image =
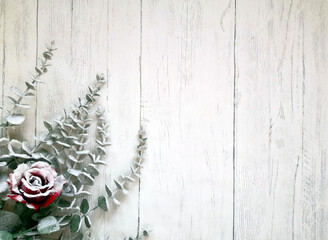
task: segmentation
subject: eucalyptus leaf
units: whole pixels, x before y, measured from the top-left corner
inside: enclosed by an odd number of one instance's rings
[[[78,176],[78,178],[83,185],[87,185],[89,186],[93,185],[94,181],[93,177],[89,174],[84,172],[81,172]]]
[[[13,160],[7,163],[8,168],[13,170],[17,168],[18,164],[17,161]]]
[[[91,94],[87,94],[86,97],[86,98],[89,102],[93,102],[94,100]]]
[[[71,175],[72,175],[76,177],[77,177],[83,172],[81,170],[73,169],[71,169],[71,168],[66,171]]]
[[[148,237],[149,235],[149,231],[145,230],[142,231],[143,236]]]
[[[116,206],[120,206],[120,203],[117,199],[113,198],[113,201]]]
[[[85,214],[89,211],[89,204],[87,199],[83,199],[81,203],[80,208],[82,213]]]
[[[64,147],[69,148],[72,146],[68,144],[60,141],[56,141],[56,143]]]
[[[28,83],[30,82],[25,82],[26,85],[28,89],[36,90],[35,89],[36,85],[34,84]]]
[[[1,138],[0,141],[0,147],[3,147],[8,145],[9,141],[9,139],[5,138]]]
[[[7,211],[1,210],[0,211],[0,231],[4,231],[8,232],[13,233],[19,230],[22,224],[22,222],[19,216],[15,213]]]
[[[17,100],[10,96],[5,96],[8,98],[9,102],[15,105],[16,103],[17,105]]]
[[[23,141],[22,144],[22,149],[27,153],[31,155],[32,154],[32,150],[28,143],[29,142]]]
[[[60,199],[57,204],[59,207],[69,207],[70,206],[70,202],[66,200],[62,199]]]
[[[15,106],[26,109],[29,109],[31,106],[27,104],[15,104]]]
[[[98,199],[98,206],[104,211],[108,211],[108,203],[107,199],[103,196],[100,196]]]
[[[24,96],[23,95],[21,91],[16,87],[13,86],[9,89],[11,89],[11,91],[20,97]]]
[[[31,98],[35,97],[35,94],[31,92],[28,92],[24,94],[24,97],[27,98]]]
[[[41,75],[43,72],[40,68],[36,67],[35,68],[36,72]]]
[[[13,240],[13,235],[11,233],[4,231],[0,231],[0,239],[3,240]]]
[[[44,58],[50,60],[52,59],[52,54],[49,52],[44,52],[43,55]]]
[[[81,155],[85,155],[89,154],[90,151],[88,150],[84,150],[80,151],[76,151],[76,154]]]
[[[110,198],[113,196],[113,192],[107,185],[106,183],[105,185],[105,189],[107,193],[109,199]]]
[[[107,152],[105,148],[101,146],[99,146],[98,145],[97,150],[100,155],[106,155]]]
[[[91,221],[89,216],[85,216],[84,218],[86,227],[89,228],[91,228]]]
[[[81,226],[81,217],[78,215],[73,215],[73,216],[70,223],[70,227],[72,232],[74,233],[78,232]]]
[[[37,226],[37,229],[40,234],[50,234],[50,233],[58,231],[60,228],[59,224],[57,220],[54,216],[48,216],[40,220]]]
[[[7,122],[13,125],[19,125],[23,123],[25,119],[24,115],[20,114],[11,114],[13,115],[9,115],[6,119]]]
[[[124,179],[130,182],[135,182],[135,181],[132,177],[128,176],[124,176]]]
[[[114,178],[114,182],[117,187],[119,190],[123,190],[124,189],[122,184],[116,180]]]
[[[77,160],[73,155],[69,155],[68,158],[72,161],[76,163],[78,162],[78,158]]]
[[[77,205],[77,207],[67,207],[63,208],[61,207],[57,207],[58,211],[55,213],[58,214],[59,216],[63,216],[75,213],[77,213],[81,210],[80,209]]]
[[[99,175],[99,171],[96,166],[95,164],[89,164],[85,169],[87,173],[91,174],[93,176],[97,176]]]
[[[51,123],[47,121],[42,122],[44,123],[44,125],[48,130],[50,133],[53,129]]]

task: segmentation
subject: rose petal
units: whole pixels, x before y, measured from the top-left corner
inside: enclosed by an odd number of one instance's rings
[[[49,194],[49,195],[45,200],[42,205],[42,207],[46,207],[53,202],[55,198],[59,196],[59,195],[62,190],[64,184],[67,183],[67,182],[64,176],[60,175],[62,176],[57,177],[54,188],[53,187],[53,192]]]
[[[27,202],[35,203],[42,202],[52,191],[53,190],[49,190],[43,193],[41,192],[37,194],[31,194],[24,192],[21,188],[21,193],[24,197],[24,200],[25,198]]]
[[[6,195],[13,200],[16,201],[23,203],[26,203],[26,201],[21,195],[11,194]]]
[[[31,168],[46,168],[50,166],[48,163],[41,161],[40,161],[33,163],[31,166]]]
[[[52,188],[54,184],[55,178],[56,177],[50,174],[52,174],[51,171],[50,171],[46,169],[29,169],[24,175],[28,183],[30,182],[30,178],[33,176],[37,176],[41,178],[43,182],[43,186],[38,188],[44,189],[47,188]],[[31,183],[30,185],[32,186]],[[33,187],[35,187],[34,185]]]
[[[24,171],[25,173],[29,168],[30,167],[26,164],[20,164],[15,170],[13,173],[9,174],[9,178],[7,181],[7,182],[10,187],[11,192],[15,192],[15,193],[19,194],[19,191],[18,186],[20,185],[22,176],[24,175]]]
[[[51,188],[50,185],[41,186],[41,187],[31,185],[27,180],[23,178],[21,181],[22,181],[21,188],[23,191],[29,194],[37,194],[41,192],[43,193],[50,188]]]
[[[55,198],[59,196],[59,193],[55,192],[51,193],[50,193],[48,197],[45,199],[41,206],[42,207],[46,207],[51,204],[54,200]]]
[[[38,162],[34,162],[36,163],[32,164],[31,168],[37,168],[41,169],[45,168],[50,171],[52,176],[56,177],[57,175],[57,174],[54,168],[49,165],[49,164],[45,162],[40,161]]]
[[[29,208],[37,210],[41,207],[41,204],[37,203],[26,203],[26,206]]]

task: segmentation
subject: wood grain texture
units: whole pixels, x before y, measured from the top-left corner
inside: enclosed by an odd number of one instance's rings
[[[149,224],[154,230],[153,239],[232,239],[233,219],[233,164],[232,160],[233,92],[233,35],[233,8],[228,1],[217,2],[213,1],[196,2],[182,1],[143,1],[142,15],[142,117],[146,121],[149,134],[149,159],[145,165],[144,176],[141,181],[141,226]],[[222,20],[220,14],[225,14]]]
[[[236,17],[236,94],[237,98],[236,111],[236,156],[235,239],[324,239],[327,234],[325,226],[327,221],[327,204],[322,195],[325,190],[323,186],[327,184],[322,176],[325,163],[323,154],[326,148],[317,144],[322,134],[316,136],[321,130],[320,122],[328,116],[316,110],[325,101],[316,90],[324,91],[323,74],[327,74],[322,67],[328,62],[320,56],[319,49],[324,53],[324,46],[319,46],[312,40],[318,38],[313,31],[313,22],[320,31],[326,37],[327,18],[317,14],[320,9],[328,9],[324,4],[305,3],[301,1],[261,1],[241,2],[237,1]],[[317,53],[313,52],[312,48],[318,49]],[[251,5],[250,11],[245,11]]]
[[[299,14],[288,1],[254,1],[250,2],[237,2],[236,15],[236,126],[235,142],[236,146],[235,199],[235,239],[290,239],[293,235],[293,225],[295,205],[295,182],[298,176],[298,166],[302,151],[302,124],[300,120],[302,116],[302,69],[299,64],[303,61],[301,51],[298,47],[302,40],[299,24]],[[252,4],[248,12],[243,10]]]
[[[109,165],[101,171],[101,175],[93,188],[94,195],[104,194],[104,183],[110,183],[121,174],[129,170],[129,165],[134,158],[139,126],[143,125],[148,129],[149,141],[148,155],[140,184],[131,184],[129,196],[121,196],[122,206],[118,208],[112,206],[108,214],[97,212],[92,216],[94,236],[98,239],[122,239],[126,236],[136,236],[144,226],[154,230],[150,239],[175,239],[266,240],[271,239],[306,240],[311,239],[326,240],[328,235],[327,160],[328,81],[328,3],[323,0],[308,1],[294,0],[263,1],[213,0],[196,1],[184,0],[165,1],[139,0],[52,0],[44,1],[0,0],[0,82],[1,102],[8,106],[5,96],[10,95],[9,89],[13,84],[23,89],[29,71],[33,72],[37,55],[41,56],[45,43],[55,39],[58,49],[48,73],[44,77],[46,84],[38,86],[37,100],[33,101],[22,129],[10,134],[33,141],[34,133],[44,131],[43,120],[53,120],[84,95],[98,72],[104,72],[110,81],[102,93],[104,98],[99,102],[109,111],[108,117],[111,127],[112,144],[108,158]]]
[[[2,60],[1,64],[2,68],[2,101],[6,109],[12,109],[13,105],[8,100],[5,96],[14,96],[10,89],[12,85],[19,86],[20,91],[24,91],[26,87],[24,81],[30,81],[29,72],[33,73],[36,60],[36,40],[37,36],[36,25],[36,12],[37,10],[35,1],[1,1],[1,8],[2,22],[0,31],[2,35],[1,47],[2,49]],[[28,110],[23,110],[26,114],[26,119],[21,129],[10,130],[10,137],[15,138],[21,136],[22,139],[33,141],[33,137],[35,133],[35,113],[36,111],[35,102],[33,99],[28,102],[32,107]]]
[[[117,179],[121,174],[130,173],[130,165],[136,157],[137,138],[137,134],[139,130],[140,96],[139,69],[140,47],[140,39],[139,35],[140,31],[140,14],[139,1],[129,1],[109,0],[108,17],[108,71],[109,79],[107,107],[110,113],[111,135],[112,145],[110,149],[109,159],[111,172],[107,182],[113,186],[113,178]],[[111,213],[103,215],[105,224],[99,221],[103,226],[103,232],[111,239],[123,239],[127,236],[136,236],[138,224],[138,183],[133,183],[129,189],[129,195],[125,196],[124,194],[120,196],[121,206],[117,207],[111,205]],[[100,185],[103,190],[104,182]],[[105,239],[105,235],[101,239]]]
[[[328,133],[326,123],[328,118],[327,107],[328,100],[327,96],[328,90],[328,84],[327,80],[328,72],[328,44],[327,40],[328,34],[328,3],[324,1],[302,3],[303,11],[301,15],[302,39],[302,76],[304,88],[303,95],[303,110],[302,147],[301,183],[299,212],[302,212],[300,228],[298,232],[302,239],[324,239],[328,237],[327,221],[328,223],[327,180],[327,139]]]

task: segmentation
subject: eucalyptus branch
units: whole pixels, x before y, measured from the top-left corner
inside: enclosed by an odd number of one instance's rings
[[[37,83],[41,83],[40,77],[48,71],[48,66],[52,66],[47,62],[52,59],[53,55],[53,51],[56,50],[54,41],[52,41],[50,45],[46,46],[48,51],[43,52],[43,59],[39,59],[39,66],[35,66],[35,74],[31,74],[32,82],[26,82],[26,89],[22,92],[16,87],[11,87],[11,91],[18,97],[16,98],[9,96],[7,96],[8,100],[13,104],[12,110],[7,110],[2,107],[2,110],[7,113],[7,117],[5,118],[6,122],[0,125],[1,127],[6,128],[19,125],[23,123],[25,119],[24,115],[17,113],[18,108],[29,109],[30,105],[21,102],[25,99],[33,97],[36,95],[32,92],[36,90]]]
[[[97,74],[96,79],[94,86],[89,87],[89,93],[86,94],[85,99],[78,98],[79,100],[79,105],[72,110],[69,117],[64,109],[66,115],[59,120],[55,120],[55,124],[54,128],[50,122],[44,121],[44,125],[49,130],[47,136],[43,139],[36,139],[39,141],[38,145],[34,148],[33,152],[36,152],[43,144],[52,145],[47,141],[52,140],[51,143],[57,138],[64,138],[69,139],[70,135],[65,136],[62,132],[66,132],[69,128],[70,134],[74,129],[74,128],[79,126],[74,121],[76,116],[81,114],[81,110],[88,114],[89,110],[92,106],[91,105],[96,99],[99,95],[100,97],[99,92],[106,81],[103,74]],[[55,155],[59,155],[57,151],[55,151]],[[53,132],[59,133],[59,137],[58,135]],[[70,116],[74,116],[73,118]]]
[[[128,194],[128,192],[125,187],[126,183],[129,182],[135,182],[135,178],[140,178],[140,173],[142,166],[146,149],[147,149],[147,138],[145,130],[141,127],[141,128],[138,135],[139,145],[137,146],[137,150],[138,156],[137,158],[131,166],[131,170],[130,174],[126,175],[121,175],[121,181],[114,179],[115,186],[116,186],[114,190],[113,190],[106,184],[105,183],[105,188],[107,195],[107,197],[101,196],[98,198],[98,205],[86,212],[85,215],[86,216],[91,213],[98,208],[100,208],[105,211],[108,211],[108,201],[112,201],[115,205],[119,206],[120,204],[119,200],[115,197],[119,192],[123,192],[124,194]]]

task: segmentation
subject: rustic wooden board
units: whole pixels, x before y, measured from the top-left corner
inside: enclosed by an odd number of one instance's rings
[[[236,14],[236,129],[235,143],[236,147],[235,222],[235,239],[325,239],[327,235],[326,223],[328,206],[323,197],[326,183],[323,176],[325,169],[325,147],[317,144],[324,139],[322,121],[328,117],[323,112],[316,110],[327,103],[322,93],[327,86],[323,76],[328,73],[323,66],[327,66],[327,60],[318,52],[325,52],[324,45],[317,45],[317,41],[327,35],[327,17],[320,13],[319,8],[327,10],[327,5],[306,3],[299,1],[249,1],[237,3]]]
[[[1,102],[8,106],[5,96],[10,95],[9,88],[14,85],[24,88],[29,72],[33,72],[37,55],[41,56],[45,43],[55,39],[58,48],[48,74],[44,77],[46,84],[39,86],[36,100],[32,102],[22,129],[11,133],[12,137],[21,135],[33,143],[33,135],[44,130],[43,120],[53,120],[76,102],[78,97],[84,95],[98,72],[103,72],[110,80],[103,92],[104,99],[100,102],[109,112],[108,116],[111,126],[112,145],[109,151],[108,164],[93,189],[96,196],[104,192],[104,183],[111,183],[112,179],[129,170],[129,165],[134,158],[139,126],[144,125],[149,133],[149,150],[141,181],[129,187],[130,194],[122,199],[121,208],[111,207],[111,213],[97,213],[93,215],[94,235],[99,239],[122,239],[126,236],[136,236],[144,226],[154,230],[151,239],[235,239],[241,240],[292,239],[328,239],[327,159],[328,81],[328,3],[322,0],[304,2],[300,0],[199,1],[177,0],[172,1],[126,0],[50,0],[46,1],[0,0],[0,82]]]
[[[328,35],[328,5],[327,1],[319,1],[316,3],[302,3],[301,10],[302,8],[300,25],[302,29],[302,41],[301,45],[302,53],[302,79],[304,87],[303,92],[303,97],[302,162],[299,174],[301,188],[298,194],[299,201],[298,210],[299,215],[294,218],[298,220],[298,230],[295,235],[295,239],[299,238],[306,239],[325,239],[328,235],[327,222],[328,224],[328,204],[327,197],[328,189],[327,168],[328,164],[327,155],[328,148],[327,141],[328,131],[326,123],[328,119],[327,104],[328,83],[327,79],[328,73],[328,43],[327,39]]]
[[[149,224],[154,230],[153,239],[232,239],[233,219],[233,95],[233,47],[234,11],[229,1],[209,1],[199,2],[177,1],[144,1],[142,8],[142,109],[142,115],[149,132],[149,159],[145,165],[144,176],[141,181],[141,226]]]

